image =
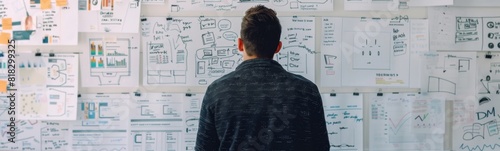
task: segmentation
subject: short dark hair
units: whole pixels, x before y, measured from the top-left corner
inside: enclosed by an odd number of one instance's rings
[[[244,45],[246,51],[249,56],[255,56],[263,58],[271,58],[273,57],[280,40],[281,34],[281,25],[279,20],[275,11],[266,7],[262,5],[257,5],[247,10],[242,20],[241,29],[240,35]]]

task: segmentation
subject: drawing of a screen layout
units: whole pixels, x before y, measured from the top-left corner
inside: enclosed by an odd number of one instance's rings
[[[90,61],[90,75],[93,77],[98,77],[101,85],[120,85],[120,81],[121,77],[126,76],[130,76],[131,69],[130,68],[130,40],[125,38],[119,39],[114,42],[107,42],[99,38],[94,39],[89,39]]]
[[[474,42],[482,42],[482,50],[500,50],[500,17],[456,17],[456,24],[455,43]]]

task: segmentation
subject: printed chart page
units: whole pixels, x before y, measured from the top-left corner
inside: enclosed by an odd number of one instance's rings
[[[420,150],[436,151],[440,151],[444,149],[445,115],[445,99],[439,96],[426,96],[413,93],[408,93],[392,94],[386,93],[381,95],[371,94],[369,96],[370,106],[369,110],[370,130],[369,138],[370,144],[369,148],[378,151]]]
[[[79,47],[84,53],[80,55],[81,63],[80,62],[81,70],[81,79],[82,83],[82,87],[137,87],[139,83],[139,58],[140,39],[139,34],[113,34],[111,35],[103,33],[80,33],[80,42]]]
[[[322,94],[323,105],[325,113],[325,116],[330,144],[330,150],[335,151],[342,151],[363,150],[363,95],[354,95],[351,93],[343,93],[341,94]]]
[[[78,104],[78,117],[76,121],[72,123],[71,150],[109,150],[124,151],[128,150],[128,143],[130,131],[130,124],[129,109],[131,98],[130,94],[104,94],[100,93],[98,94],[81,94]]]
[[[17,58],[16,62],[18,63],[18,89],[17,114],[16,114],[19,119],[42,120],[75,120],[76,118],[78,88],[79,68],[78,64],[79,58],[77,54],[54,54],[54,56],[49,56],[49,54],[44,54],[37,56],[33,53],[21,53]]]
[[[7,39],[11,39],[15,40],[17,45],[77,45],[78,39],[78,26],[74,26],[79,24],[77,16],[78,14],[78,1],[74,0],[0,0],[0,19],[2,20],[0,26],[0,45],[7,45]]]
[[[120,33],[138,33],[139,31],[140,20],[141,4],[140,0],[78,0],[79,3],[78,8],[79,28],[78,32],[97,32]]]

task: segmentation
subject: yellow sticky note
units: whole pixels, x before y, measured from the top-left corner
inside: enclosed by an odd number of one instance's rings
[[[0,44],[2,44],[7,45],[9,40],[11,36],[11,35],[12,34],[3,32],[1,33],[0,34]]]
[[[5,30],[12,30],[12,18],[2,18],[2,29]]]
[[[0,92],[5,93],[7,92],[7,81],[3,80],[0,80]]]
[[[51,0],[41,0],[40,3],[41,8],[42,10],[51,9]]]
[[[67,0],[56,0],[56,6],[62,7],[63,6],[67,6],[68,2],[67,4]]]

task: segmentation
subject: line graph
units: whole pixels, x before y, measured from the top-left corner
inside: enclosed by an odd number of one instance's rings
[[[410,114],[412,112],[407,112],[407,113],[403,115],[399,120],[398,118],[398,122],[395,124],[392,119],[393,118],[389,118],[389,122],[391,123],[391,127],[389,127],[395,136],[396,135],[397,135],[399,131],[411,117]]]
[[[472,146],[466,145],[462,143],[459,149],[465,150],[466,149],[470,151],[487,151],[484,149],[491,149],[492,151],[496,149],[498,147],[499,150],[500,148],[500,144],[483,144],[482,146],[478,145]]]

